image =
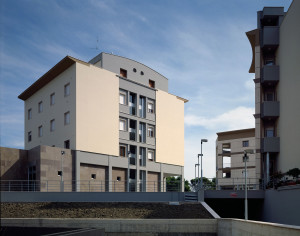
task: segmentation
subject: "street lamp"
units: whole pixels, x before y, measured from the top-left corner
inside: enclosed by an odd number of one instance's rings
[[[202,190],[203,186],[203,172],[202,159],[203,155],[202,150],[202,143],[204,142],[208,142],[208,140],[206,139],[201,139],[201,155],[200,153],[201,159],[201,182],[200,187]],[[199,179],[199,165],[198,167],[198,181]],[[198,166],[199,164],[199,154],[198,156]]]
[[[65,153],[64,151],[61,151],[61,174],[60,172],[61,180],[61,192],[63,192],[63,157]]]
[[[127,179],[127,192],[129,192],[129,179],[130,175],[129,177],[130,167],[130,160],[131,152],[129,151],[127,152],[128,160],[128,164]]]
[[[247,155],[248,154],[252,154],[254,153],[252,149],[246,149],[248,150],[244,150],[244,153],[243,160],[245,163],[245,220],[248,220],[248,207],[247,190],[247,162],[249,158]]]

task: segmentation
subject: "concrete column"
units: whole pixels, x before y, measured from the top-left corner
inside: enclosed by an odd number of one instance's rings
[[[78,154],[78,152],[74,152],[75,158],[75,190],[76,192],[80,192],[80,158]]]
[[[181,184],[182,182],[181,187],[181,191],[184,192],[184,167],[181,167]]]
[[[165,179],[167,178],[164,178],[164,174],[161,170],[160,175],[160,180],[159,178],[160,184],[160,192],[164,192],[164,189],[166,184]]]
[[[269,151],[266,156],[266,175],[267,183],[266,183],[267,185],[270,180],[270,176],[268,175],[270,175],[269,170],[270,163],[269,156]]]
[[[108,156],[108,183],[107,181],[108,185],[108,191],[111,192],[112,192],[112,169],[111,158],[112,157]]]

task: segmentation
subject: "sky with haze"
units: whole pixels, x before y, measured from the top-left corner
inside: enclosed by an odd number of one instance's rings
[[[203,144],[203,175],[210,178],[215,177],[215,149],[216,133],[235,129],[254,128],[254,74],[248,73],[252,58],[252,50],[245,33],[256,28],[256,12],[262,10],[264,6],[283,6],[286,12],[292,0],[142,0],[105,0],[101,1],[91,0],[0,0],[0,146],[15,148],[24,148],[24,103],[16,97],[67,55],[87,62],[102,51],[126,57],[140,62],[157,71],[169,79],[169,92],[189,100],[185,105],[185,178],[189,180],[194,178],[194,166],[197,161],[197,155],[200,151],[200,140],[205,137],[209,142]]]

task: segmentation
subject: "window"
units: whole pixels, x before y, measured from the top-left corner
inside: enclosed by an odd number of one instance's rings
[[[28,133],[28,141],[29,143],[32,139],[32,132],[30,130]]]
[[[29,121],[32,117],[32,109],[30,109],[32,108],[28,109],[28,119]]]
[[[154,88],[155,88],[155,81],[151,80],[149,80],[149,87]]]
[[[243,141],[242,145],[243,143],[243,147],[249,147],[249,141],[247,140],[248,141]]]
[[[148,160],[150,161],[154,161],[154,150],[148,150]]]
[[[38,128],[38,136],[41,137],[43,136],[43,128],[44,127],[40,126]]]
[[[91,174],[91,179],[96,179],[96,174]]]
[[[66,140],[65,142],[64,140],[64,148],[66,149],[70,149],[70,140]]]
[[[125,119],[120,119],[119,122],[119,130],[123,131],[127,131],[127,120]]]
[[[50,105],[54,105],[55,103],[55,93],[52,93],[50,96]]]
[[[64,88],[64,95],[65,97],[70,95],[70,83],[69,83],[65,85]]]
[[[154,137],[154,127],[152,126],[148,126],[148,136],[150,137]]]
[[[142,96],[140,96],[139,103],[139,116],[142,118],[146,118],[146,97]]]
[[[274,128],[272,127],[268,127],[266,128],[265,129],[265,137],[275,137],[274,130]]]
[[[121,152],[118,154],[122,157],[126,157],[126,146],[120,145],[119,150]]]
[[[120,102],[119,100],[120,104],[126,105],[127,104],[126,99],[126,94],[122,92],[120,92],[119,96]]]
[[[66,125],[70,124],[70,112],[66,112],[65,114],[64,112],[64,124]]]
[[[144,75],[144,72],[142,71],[139,73],[142,75]]]
[[[121,181],[121,177],[119,176],[117,176],[117,181]]]
[[[38,111],[40,114],[43,110],[43,103],[41,100],[38,104]]]
[[[50,130],[51,132],[55,130],[55,119],[52,119],[50,122]]]
[[[148,104],[148,113],[154,113],[154,101],[149,101]]]
[[[127,70],[120,68],[120,76],[125,77],[123,78],[127,78]]]
[[[137,73],[135,72],[137,72],[136,68],[133,68],[133,72]]]
[[[139,125],[139,142],[141,142],[145,143],[146,141],[146,124],[142,122],[140,122]]]

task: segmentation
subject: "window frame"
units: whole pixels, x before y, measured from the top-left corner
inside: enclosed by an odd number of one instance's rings
[[[69,125],[70,123],[70,111],[66,112],[64,114],[64,125]]]
[[[43,135],[43,127],[41,124],[38,128],[38,137],[42,137]]]
[[[27,136],[27,141],[30,142],[32,141],[32,131],[28,131]]]
[[[147,154],[147,160],[150,161],[154,162],[155,160],[155,150],[151,149],[148,149]],[[149,158],[149,154],[152,153],[152,159]]]
[[[125,118],[119,118],[119,131],[123,131],[127,132],[128,129],[127,128],[128,124],[127,126],[127,119]],[[121,122],[124,122],[124,129],[121,129]]]
[[[50,94],[50,106],[53,106],[55,103],[55,93],[51,93],[53,94]]]
[[[38,104],[38,113],[42,113],[43,111],[43,101],[40,101]]]
[[[149,87],[151,88],[155,88],[155,81],[150,79],[149,80]]]
[[[50,132],[56,131],[55,130],[55,119],[51,119],[53,120],[50,120]]]
[[[119,94],[119,104],[123,105],[127,105],[127,92],[123,91],[120,91]],[[124,103],[121,103],[121,96],[124,96]]]
[[[148,125],[147,130],[147,136],[153,138],[155,137],[155,127],[152,125]]]
[[[126,153],[127,147],[128,146],[124,145],[120,144],[119,147],[119,156],[122,157],[127,157]],[[124,148],[124,156],[122,155],[121,154],[121,148]]]
[[[66,140],[64,142],[64,148],[66,149],[70,149],[70,139]],[[67,144],[69,145],[66,145]],[[67,148],[67,146],[68,146],[68,147]]]
[[[245,147],[249,147],[249,140],[246,140],[242,141],[242,146]]]
[[[31,120],[32,118],[32,108],[29,108],[27,112],[27,116],[28,120]]]
[[[70,95],[70,83],[68,83],[64,85],[64,97],[66,97]]]
[[[153,114],[155,113],[155,108],[154,101],[152,100],[148,100],[147,105],[147,112]],[[152,109],[149,108],[149,105],[152,105]]]

